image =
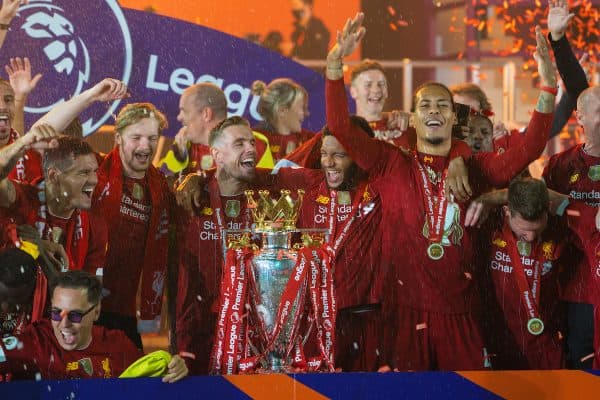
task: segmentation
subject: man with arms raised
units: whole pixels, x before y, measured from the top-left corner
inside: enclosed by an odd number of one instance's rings
[[[353,21],[349,20],[327,59],[326,101],[328,126],[358,165],[369,173],[371,186],[380,193],[382,206],[382,264],[389,269],[385,282],[383,307],[386,318],[382,355],[392,368],[403,370],[418,370],[439,369],[452,370],[485,368],[486,354],[478,324],[473,271],[471,265],[473,254],[471,238],[464,226],[464,205],[448,201],[444,195],[452,129],[456,119],[451,92],[441,83],[429,83],[418,88],[413,99],[414,113],[411,118],[417,133],[417,153],[412,155],[361,135],[351,135],[348,125],[347,104],[343,83],[342,59],[353,52],[365,31],[361,26],[363,15],[359,14]],[[554,94],[542,91],[528,130],[529,139],[525,147],[500,154],[480,153],[467,162],[473,182],[483,185],[505,185],[543,150],[550,125],[554,103]],[[556,81],[543,37],[538,31],[538,66],[544,86],[556,86]]]
[[[133,103],[122,108],[116,119],[115,148],[101,160],[98,172],[98,184],[93,196],[93,209],[104,216],[109,230],[109,244],[103,282],[105,287],[111,292],[104,302],[104,309],[98,323],[114,329],[122,329],[141,348],[141,338],[138,332],[136,299],[138,286],[140,291],[140,320],[152,320],[160,316],[167,261],[168,239],[168,229],[170,217],[171,193],[163,175],[151,164],[161,132],[168,125],[164,115],[149,103]],[[58,129],[63,129],[77,116],[94,102],[104,100],[110,93],[112,98],[124,98],[128,89],[122,82],[112,79],[105,79],[91,89],[57,106],[41,119]]]
[[[96,174],[98,166],[95,155],[88,144],[79,139],[64,136],[59,137],[51,126],[41,124],[35,127],[28,133],[0,151],[0,177],[4,178],[0,183],[0,206],[5,214],[10,216],[17,225],[26,224],[36,227],[42,239],[52,241],[63,246],[67,256],[62,262],[62,269],[84,269],[92,273],[101,275],[106,259],[106,247],[107,235],[105,223],[98,215],[88,211],[92,204],[92,193],[98,181]],[[24,152],[31,148],[44,149],[43,171],[45,176],[36,180],[30,184],[18,183],[5,177]]]
[[[577,100],[577,120],[584,132],[584,142],[551,157],[543,173],[543,178],[550,189],[568,195],[572,198],[586,203],[593,207],[600,207],[600,86],[589,88],[585,72],[578,61],[565,34],[570,22],[574,15],[569,13],[567,1],[550,1],[548,18],[549,38],[554,51],[558,70],[564,82],[569,98]],[[568,327],[566,335],[568,366],[572,368],[588,369],[592,367],[593,344],[594,330],[600,329],[599,325],[594,327],[594,313],[590,293],[591,271],[586,259],[580,254],[575,254],[571,257],[573,261],[562,277],[564,288],[562,299],[567,302]]]

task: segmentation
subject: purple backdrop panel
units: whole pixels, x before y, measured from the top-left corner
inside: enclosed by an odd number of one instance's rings
[[[129,85],[132,98],[125,101],[94,105],[81,116],[86,136],[104,124],[112,124],[120,107],[127,102],[151,102],[167,114],[170,124],[167,134],[174,135],[180,126],[177,120],[179,96],[186,87],[197,82],[212,82],[221,87],[228,98],[230,115],[244,115],[255,125],[260,119],[257,110],[258,98],[250,93],[251,82],[258,79],[268,82],[279,77],[291,77],[309,91],[309,116],[303,126],[318,131],[324,123],[324,81],[321,75],[293,61],[244,40],[204,27],[157,15],[120,8],[116,0],[31,0],[28,5],[22,6],[11,24],[11,29],[0,55],[0,65],[6,65],[10,57],[30,57],[34,73],[43,73],[43,79],[28,100],[26,119],[28,126],[40,117],[54,105],[84,91],[106,77],[120,78]]]

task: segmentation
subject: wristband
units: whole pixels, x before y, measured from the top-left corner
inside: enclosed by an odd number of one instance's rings
[[[542,91],[548,92],[549,93],[555,96],[556,96],[558,92],[558,88],[556,87],[545,86],[541,86],[540,89]]]
[[[10,24],[6,24],[0,23],[0,30],[8,30],[10,26]]]

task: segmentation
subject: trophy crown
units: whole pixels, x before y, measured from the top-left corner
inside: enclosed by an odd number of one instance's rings
[[[298,213],[303,200],[304,190],[300,189],[297,190],[297,198],[295,201],[291,196],[291,191],[286,189],[280,190],[280,197],[276,200],[271,198],[269,190],[258,190],[258,200],[255,200],[253,190],[249,190],[245,191],[248,207],[251,211],[255,225],[255,230],[264,232],[279,231],[288,231],[295,230],[298,217]]]

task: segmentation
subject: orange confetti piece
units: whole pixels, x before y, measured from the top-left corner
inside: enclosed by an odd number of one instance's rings
[[[391,5],[387,7],[388,12],[391,16],[395,16],[396,14],[396,12],[394,8]]]

